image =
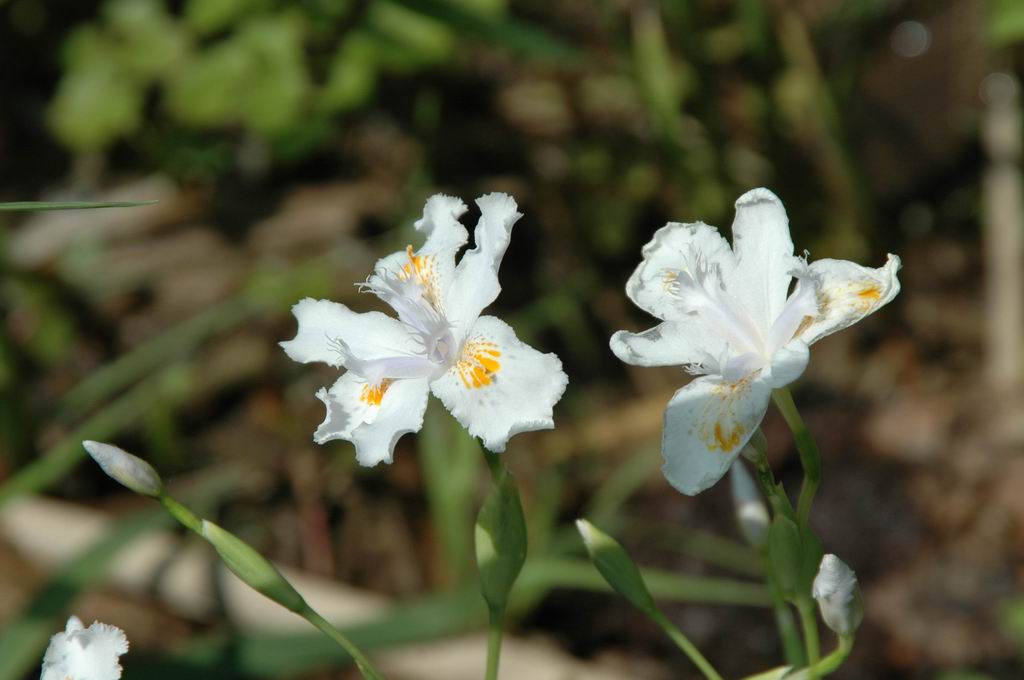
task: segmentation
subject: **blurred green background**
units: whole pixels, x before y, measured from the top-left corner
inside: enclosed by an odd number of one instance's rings
[[[483,666],[482,611],[472,562],[471,523],[486,486],[478,446],[433,402],[422,434],[401,439],[393,465],[360,470],[348,443],[312,444],[322,407],[312,394],[336,372],[290,362],[275,344],[295,333],[289,306],[303,296],[332,298],[363,311],[376,303],[355,290],[377,257],[418,241],[412,226],[426,197],[439,190],[470,200],[493,189],[515,194],[523,213],[500,275],[505,290],[492,309],[533,346],[560,354],[571,381],[552,432],[517,436],[505,454],[523,489],[532,549],[519,589],[504,677],[688,678],[689,666],[652,624],[609,593],[585,558],[570,521],[583,514],[622,540],[644,566],[672,618],[729,677],[754,672],[782,659],[754,556],[739,540],[725,483],[694,499],[676,495],[658,473],[661,411],[686,376],[678,369],[627,369],[606,348],[612,331],[651,325],[622,292],[644,244],[665,221],[705,221],[728,231],[734,199],[747,188],[767,185],[785,201],[798,250],[880,266],[887,251],[903,256],[902,295],[882,312],[817,346],[795,396],[824,453],[824,478],[813,521],[826,546],[858,571],[868,614],[844,678],[1019,678],[1024,672],[1024,445],[1022,389],[1020,113],[1016,79],[1024,54],[1024,3],[1014,0],[599,1],[581,0],[126,0],[88,1],[0,0],[0,200],[159,200],[158,204],[127,210],[0,215],[0,679],[34,677],[48,637],[70,612],[122,626],[133,643],[125,678],[352,678],[330,643],[287,621],[270,621],[236,603],[208,553],[198,549],[200,568],[169,578],[192,543],[82,460],[81,438],[110,440],[150,460],[195,506],[324,590],[311,603],[337,602],[338,614],[392,678],[479,678]],[[772,412],[764,424],[776,473],[795,491],[800,466],[784,423]],[[142,565],[140,536],[167,539],[170,549]]]

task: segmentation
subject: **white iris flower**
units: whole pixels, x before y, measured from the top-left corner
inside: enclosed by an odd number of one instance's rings
[[[403,434],[420,430],[429,391],[439,398],[465,428],[492,451],[503,452],[509,438],[519,432],[553,428],[552,409],[566,388],[567,378],[556,355],[541,353],[518,340],[512,328],[498,318],[480,314],[499,294],[498,270],[516,221],[521,217],[514,198],[499,192],[476,199],[481,215],[475,231],[475,247],[464,254],[456,266],[456,254],[467,241],[468,232],[458,219],[468,209],[460,199],[442,195],[431,196],[414,228],[426,234],[425,244],[415,253],[412,246],[379,260],[363,287],[387,303],[397,315],[397,319],[379,312],[355,313],[340,303],[306,298],[292,308],[299,325],[297,337],[281,344],[290,358],[303,363],[319,361],[348,369],[330,389],[321,389],[317,395],[327,406],[327,417],[313,435],[317,444],[340,438],[354,443],[359,463],[369,466],[391,461],[395,444]]]
[[[123,630],[97,621],[86,629],[77,617],[73,616],[67,622],[65,631],[52,636],[44,657],[40,680],[116,680],[121,678],[122,671],[118,657],[128,652],[129,645]]]
[[[643,260],[627,283],[626,292],[633,302],[664,322],[644,333],[618,332],[611,338],[611,348],[623,362],[643,366],[683,365],[697,378],[675,393],[665,412],[662,448],[665,477],[680,491],[691,496],[711,486],[722,477],[762,421],[772,390],[797,380],[807,365],[810,344],[867,316],[892,300],[901,288],[897,276],[900,260],[891,253],[885,266],[873,270],[847,261],[827,259],[809,263],[795,255],[786,214],[780,199],[764,188],[747,192],[736,201],[732,248],[717,230],[703,223],[669,223],[642,249]]]

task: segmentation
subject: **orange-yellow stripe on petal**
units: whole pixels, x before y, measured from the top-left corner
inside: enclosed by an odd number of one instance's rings
[[[453,370],[457,371],[464,387],[477,389],[491,384],[495,381],[495,377],[502,367],[501,363],[496,359],[502,355],[496,344],[490,341],[478,340],[471,340],[464,346],[461,358],[456,364]]]

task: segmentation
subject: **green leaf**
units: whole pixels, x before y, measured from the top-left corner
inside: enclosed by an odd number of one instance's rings
[[[518,492],[509,472],[499,461],[490,460],[493,464],[492,470],[493,480],[491,490],[479,512],[475,532],[476,554],[483,597],[492,611],[502,612],[506,608],[509,593],[524,564],[527,551],[527,537],[525,520]],[[488,452],[484,455],[496,457],[500,455]]]
[[[236,121],[240,115],[240,90],[248,83],[250,66],[248,52],[236,36],[214,45],[185,64],[182,68],[169,82],[165,93],[166,103],[172,114],[182,122],[199,127],[217,126]]]
[[[150,201],[122,202],[95,202],[75,201],[53,202],[37,202],[29,201],[0,203],[0,212],[7,211],[40,211],[67,210],[135,207],[155,204],[159,201],[152,200]]]
[[[994,47],[1005,47],[1019,43],[1024,37],[1024,4],[1017,0],[989,0],[988,33],[990,41]]]
[[[115,0],[104,5],[104,14],[110,30],[104,38],[111,46],[117,65],[141,84],[176,71],[189,49],[189,38],[176,19],[168,14],[162,0]]]
[[[305,35],[304,23],[301,15],[281,12],[248,21],[239,31],[239,39],[247,50],[248,68],[244,82],[237,84],[240,101],[240,115],[242,122],[255,131],[266,134],[281,132],[298,120],[310,89],[309,77],[307,71],[304,41]]]
[[[201,35],[208,35],[227,28],[240,18],[268,4],[263,0],[188,0],[184,13],[184,18],[188,25]]]
[[[435,18],[389,2],[377,2],[370,5],[366,18],[366,24],[377,40],[377,61],[396,70],[412,70],[423,66],[441,63],[452,57],[456,47],[456,41],[449,26]]]
[[[371,39],[362,32],[354,31],[343,41],[331,62],[326,83],[318,95],[321,106],[328,112],[345,112],[356,108],[368,102],[374,91],[377,80],[377,62],[375,56],[375,47]]]
[[[140,125],[143,105],[143,93],[140,86],[121,68],[113,65],[98,63],[68,71],[59,82],[56,94],[50,105],[48,116],[49,123],[54,132],[62,142],[79,151],[95,151],[104,148],[117,139],[134,131]]]
[[[476,38],[488,43],[500,45],[530,56],[564,62],[579,60],[582,55],[574,46],[534,26],[507,18],[497,18],[470,10],[455,3],[442,0],[386,0],[388,2],[436,19],[462,34]]]

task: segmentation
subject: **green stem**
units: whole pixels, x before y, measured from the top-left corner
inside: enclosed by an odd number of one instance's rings
[[[499,667],[502,642],[504,611],[502,610],[491,609],[489,620],[488,643],[486,674],[486,680],[497,680]]]
[[[822,677],[831,673],[838,669],[845,661],[853,649],[854,639],[852,635],[839,636],[839,644],[837,648],[827,656],[820,661],[813,669],[817,677]]]
[[[673,624],[668,620],[660,610],[654,608],[647,612],[648,616],[659,625],[668,636],[690,659],[698,668],[708,680],[722,680],[722,677],[689,639]]]
[[[776,480],[767,459],[765,443],[762,435],[751,439],[751,444],[757,455],[753,459],[755,467],[755,475],[759,485],[771,504],[774,514],[779,514],[795,520],[795,511],[786,493],[783,485]]]
[[[800,527],[804,529],[807,525],[813,500],[821,479],[821,464],[820,453],[814,440],[803,421],[797,409],[790,392],[787,388],[779,388],[773,391],[773,401],[782,414],[793,434],[804,471],[804,478],[797,505],[797,519]]]
[[[813,604],[808,598],[803,598],[796,602],[804,634],[808,663],[808,680],[815,680],[818,676],[818,665],[820,657],[820,647],[818,627]]]
[[[769,568],[766,573],[766,584],[772,600],[776,624],[781,640],[787,665],[795,666],[805,665],[807,661],[792,612],[782,595],[779,589],[774,577]]]
[[[369,660],[353,642],[308,605],[298,613],[310,623],[334,641],[350,655],[363,676],[367,680],[384,680],[383,676],[376,670]]]
[[[161,493],[158,499],[163,506],[171,516],[184,526],[200,536],[203,536],[202,520],[185,506],[166,493]]]

